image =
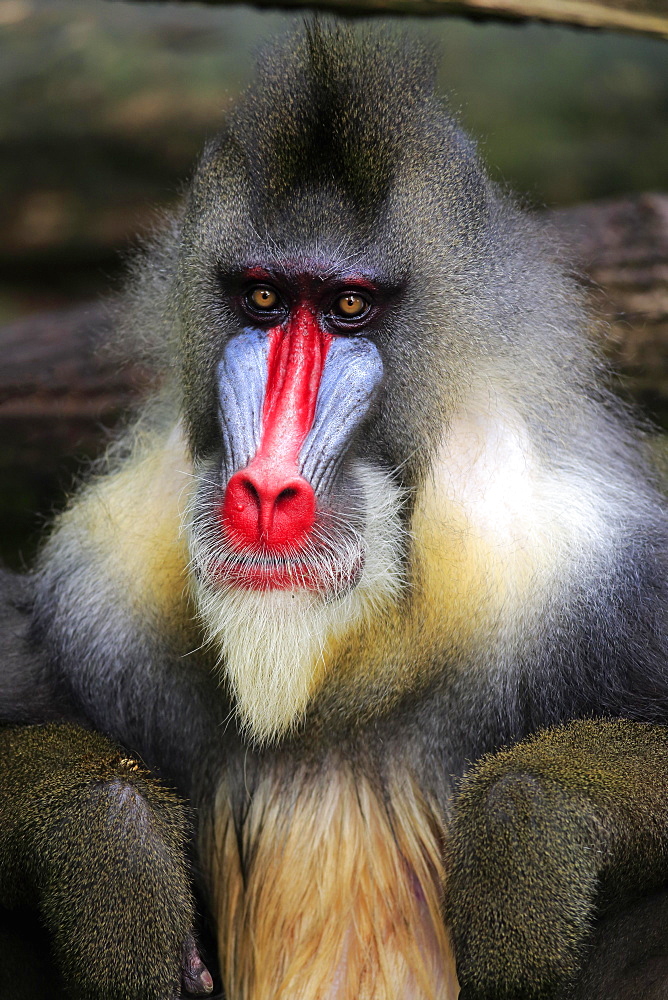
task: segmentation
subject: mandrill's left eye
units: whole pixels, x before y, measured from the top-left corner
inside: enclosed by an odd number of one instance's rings
[[[339,320],[358,320],[364,317],[369,311],[371,307],[369,301],[357,291],[347,291],[335,299],[332,308],[332,315]]]

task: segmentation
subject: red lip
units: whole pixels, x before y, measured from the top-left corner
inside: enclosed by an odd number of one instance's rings
[[[358,581],[363,568],[363,560],[360,556],[353,566],[346,566],[344,571],[337,567],[330,573],[325,565],[320,573],[317,567],[307,565],[298,561],[275,565],[251,559],[229,559],[219,565],[216,575],[219,582],[226,585],[239,587],[250,590],[288,590],[301,589],[325,594],[348,589]]]

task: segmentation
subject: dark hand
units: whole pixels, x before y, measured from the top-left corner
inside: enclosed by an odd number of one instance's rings
[[[189,825],[184,803],[104,737],[70,725],[51,725],[8,729],[0,733],[0,901],[6,905],[28,903],[36,906],[51,937],[54,957],[71,995],[79,1000],[172,1000],[183,990],[193,996],[211,992],[213,984],[197,950],[192,931],[194,910],[186,852]]]
[[[580,977],[599,914],[625,908],[632,898],[663,884],[668,876],[668,732],[665,728],[621,721],[582,721],[548,731],[507,750],[481,760],[465,779],[455,805],[450,849],[447,903],[463,1000],[563,1000]]]

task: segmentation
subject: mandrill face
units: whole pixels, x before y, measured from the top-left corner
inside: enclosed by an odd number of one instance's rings
[[[358,86],[358,70],[366,78],[366,55],[354,47],[339,67],[333,50],[332,81],[298,52],[286,52],[231,113],[223,132],[204,154],[179,223],[171,291],[178,335],[176,373],[195,484],[184,520],[190,559],[189,583],[206,638],[215,650],[242,728],[254,744],[275,740],[292,732],[311,706],[331,720],[368,716],[431,682],[443,665],[443,650],[453,662],[490,645],[488,631],[509,604],[500,567],[490,588],[490,563],[499,564],[496,537],[489,548],[478,525],[471,530],[466,499],[451,471],[479,460],[489,449],[477,442],[478,411],[496,407],[487,374],[496,336],[506,354],[509,340],[488,270],[501,255],[496,228],[487,226],[489,189],[471,147],[434,98],[423,70],[401,60],[384,81],[376,96]],[[415,95],[413,113],[405,115],[406,87]],[[298,83],[304,72],[314,75],[305,91]],[[448,436],[451,426],[462,426],[461,441]],[[511,538],[509,559],[522,550]],[[507,435],[516,434],[512,412]]]
[[[246,731],[262,742],[294,726],[324,670],[328,645],[366,617],[366,612],[394,602],[401,589],[405,533],[401,519],[400,489],[382,462],[364,455],[365,430],[375,421],[386,370],[377,337],[399,291],[369,266],[346,267],[346,260],[275,253],[276,239],[248,255],[248,262],[231,270],[217,268],[218,294],[227,319],[212,366],[217,443],[196,466],[197,488],[187,526],[194,568],[199,611],[209,635],[220,652],[221,667],[230,680]],[[266,690],[277,693],[267,706]]]
[[[217,371],[223,451],[220,471],[225,493],[216,513],[219,534],[226,548],[218,572],[220,582],[252,589],[305,589],[336,597],[359,583],[367,555],[364,541],[365,497],[348,456],[350,444],[368,414],[384,373],[380,354],[367,333],[385,304],[377,286],[354,275],[292,274],[251,267],[238,277],[239,290],[230,294],[242,330],[227,341]]]

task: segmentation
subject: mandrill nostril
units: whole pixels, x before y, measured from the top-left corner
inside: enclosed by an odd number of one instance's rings
[[[281,550],[298,548],[304,543],[314,524],[316,504],[314,491],[308,482],[291,471],[267,463],[254,463],[232,476],[227,486],[222,511],[222,517],[229,540],[233,546]]]
[[[287,487],[280,492],[276,499],[276,504],[278,505],[285,501],[289,501],[294,497],[298,495],[298,491],[293,487]]]
[[[246,493],[247,500],[256,505],[259,511],[261,504],[261,499],[257,489],[250,479],[242,479],[240,482],[241,489]],[[241,499],[237,502],[241,505],[242,503]]]

